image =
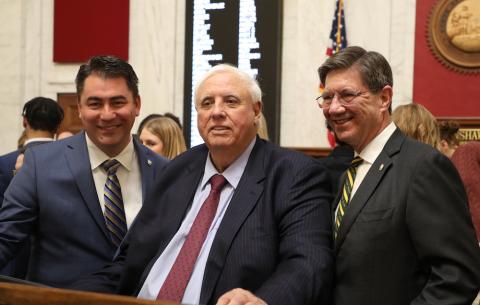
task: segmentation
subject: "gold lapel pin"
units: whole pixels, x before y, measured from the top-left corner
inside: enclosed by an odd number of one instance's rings
[[[384,164],[381,164],[379,167],[379,171],[382,171],[384,167]]]

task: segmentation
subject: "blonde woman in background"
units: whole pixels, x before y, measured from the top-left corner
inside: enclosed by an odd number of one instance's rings
[[[257,129],[257,133],[259,136],[261,138],[268,141],[269,139],[267,124],[264,114],[261,111],[260,116],[260,117],[258,121]]]
[[[149,120],[143,128],[139,136],[142,143],[153,151],[161,155],[170,160],[186,150],[186,146],[182,130],[174,120],[168,117],[163,116]]]
[[[398,106],[392,113],[392,119],[395,124],[405,135],[427,144],[435,148],[437,148],[440,139],[439,136],[439,131],[436,118],[423,106],[415,103]]]

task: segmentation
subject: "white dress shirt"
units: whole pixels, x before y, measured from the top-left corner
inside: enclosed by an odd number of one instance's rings
[[[388,140],[397,128],[393,122],[392,122],[379,134],[359,153],[355,152],[355,157],[360,156],[364,161],[358,166],[355,179],[350,198],[350,202],[352,200],[356,192],[359,187],[373,164],[382,151]],[[340,203],[338,203],[337,208],[335,212],[335,218],[337,213]]]
[[[140,170],[136,152],[134,148],[132,138],[128,144],[120,154],[112,158],[107,155],[93,143],[85,132],[86,138],[87,148],[89,156],[91,168],[97,194],[103,213],[105,212],[104,188],[107,178],[107,173],[100,165],[105,161],[109,159],[116,159],[121,165],[117,170],[117,177],[120,183],[126,219],[128,229],[142,206],[142,187]]]
[[[204,175],[197,189],[191,206],[180,228],[152,267],[137,297],[139,298],[155,300],[183,245],[194,221],[203,203],[208,196],[210,191],[209,179],[216,174],[220,174],[224,176],[228,182],[223,189],[221,193],[218,207],[208,233],[195,264],[194,268],[181,303],[184,304],[198,304],[200,300],[200,296],[205,268],[211,247],[217,231],[221,223],[225,213],[242,176],[255,142],[255,138],[243,153],[222,173],[218,173],[211,161],[209,156],[206,161]]]

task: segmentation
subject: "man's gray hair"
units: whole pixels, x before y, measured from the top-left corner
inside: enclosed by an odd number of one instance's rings
[[[258,81],[247,73],[241,70],[237,67],[230,64],[218,64],[208,71],[207,73],[203,75],[197,83],[194,90],[194,95],[195,101],[197,97],[198,89],[207,79],[216,74],[226,72],[230,72],[236,75],[246,83],[253,102],[262,101],[262,92]]]

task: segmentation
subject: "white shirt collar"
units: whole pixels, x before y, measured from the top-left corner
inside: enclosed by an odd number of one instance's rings
[[[109,159],[116,159],[127,171],[131,171],[132,167],[132,162],[135,162],[136,158],[135,157],[135,152],[132,139],[130,135],[130,140],[126,147],[116,156],[111,158],[106,154],[97,146],[93,142],[85,132],[87,148],[90,160],[91,168],[93,170],[100,166],[103,162]]]
[[[32,138],[28,139],[24,142],[23,146],[25,146],[30,143],[33,142],[47,142],[54,141],[54,139],[53,138],[43,137],[35,137],[37,138]]]
[[[383,149],[391,135],[395,132],[396,128],[395,124],[392,122],[381,132],[359,153],[355,152],[355,156],[359,155],[364,161],[368,163],[373,164]]]
[[[240,156],[221,174],[225,177],[229,184],[230,184],[235,190],[239,182],[244,171],[250,155],[256,141],[256,137],[255,137]],[[201,182],[201,189],[204,189],[206,185],[212,176],[216,174],[220,174],[216,169],[211,160],[209,153],[205,166],[204,175]]]

